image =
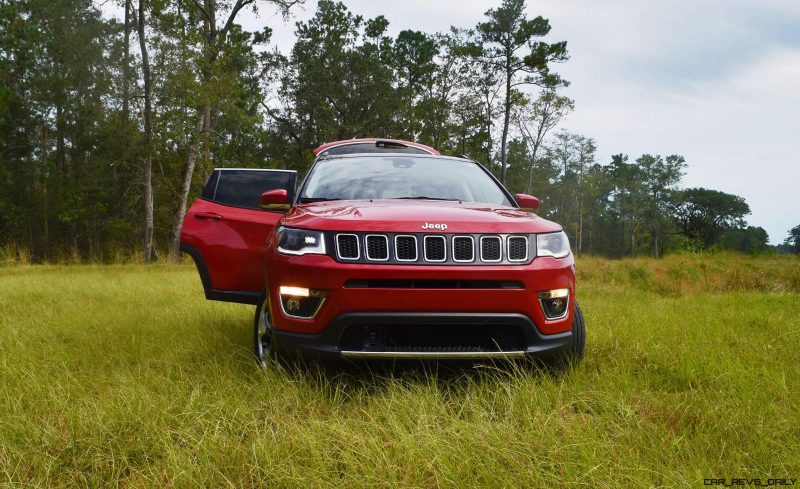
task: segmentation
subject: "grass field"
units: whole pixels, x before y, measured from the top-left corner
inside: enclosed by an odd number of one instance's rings
[[[704,477],[800,478],[800,261],[791,257],[752,259],[724,256],[609,261],[592,258],[579,259],[579,295],[588,323],[587,356],[582,364],[560,376],[524,369],[484,368],[456,375],[409,372],[388,374],[263,371],[255,366],[250,354],[252,307],[205,301],[192,265],[13,265],[0,267],[0,485],[20,486],[229,487],[411,486],[620,487],[702,487]]]

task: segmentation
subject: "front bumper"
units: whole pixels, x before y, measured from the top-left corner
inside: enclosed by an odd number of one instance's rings
[[[572,342],[572,331],[548,335],[541,334],[530,319],[523,314],[503,313],[469,314],[463,313],[348,313],[336,317],[323,331],[317,334],[306,334],[275,330],[276,347],[279,351],[324,360],[333,360],[339,358],[397,360],[412,359],[459,360],[502,359],[517,359],[525,357],[535,357],[539,359],[548,359],[567,353]],[[435,328],[448,326],[467,327],[474,325],[480,327],[490,327],[498,324],[513,326],[521,333],[521,342],[511,349],[488,349],[480,351],[454,348],[437,349],[433,348],[406,351],[380,344],[369,346],[343,346],[343,337],[350,328],[368,328],[373,325],[406,327],[411,325]]]
[[[424,266],[339,263],[325,255],[288,256],[268,251],[267,264],[267,289],[269,293],[276,344],[279,350],[294,350],[300,353],[321,358],[456,358],[465,359],[532,356],[545,357],[560,354],[572,341],[573,308],[561,319],[547,320],[536,295],[543,290],[569,289],[569,303],[574,305],[575,279],[573,259],[536,258],[530,264],[514,266]],[[431,332],[449,327],[470,329],[496,326],[502,324],[520,330],[521,338],[506,347],[477,349],[473,348],[434,348],[430,350],[402,351],[397,348],[381,348],[381,344],[353,349],[343,343],[342,336],[349,327],[384,325],[395,328],[428,326]],[[279,286],[294,286],[325,291],[325,301],[312,320],[288,316],[280,308]],[[404,281],[414,281],[418,283],[442,281],[492,281],[515,282],[520,286],[512,288],[436,288],[391,286]],[[350,286],[355,281],[390,284],[385,286],[363,287]]]

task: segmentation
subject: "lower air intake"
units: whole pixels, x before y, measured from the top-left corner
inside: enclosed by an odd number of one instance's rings
[[[354,325],[346,328],[341,337],[339,346],[342,351],[427,352],[492,352],[519,351],[525,349],[524,337],[518,326],[506,324],[415,324],[413,325]]]

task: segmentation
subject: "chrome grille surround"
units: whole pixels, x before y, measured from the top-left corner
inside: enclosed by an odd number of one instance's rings
[[[502,261],[503,257],[502,248],[503,250],[502,241],[503,241],[501,236],[493,235],[483,236],[480,239],[480,255],[481,261],[489,263],[498,263]],[[486,257],[487,251],[487,246],[491,246],[489,243],[496,240],[498,249],[498,257],[495,259]]]
[[[413,235],[396,235],[394,238],[395,260],[399,262],[416,262],[419,258],[417,237]],[[409,238],[413,239],[414,258],[401,258],[399,250],[400,250],[399,240],[401,239],[405,240]]]
[[[349,261],[355,261],[359,260],[361,256],[360,251],[360,245],[358,237],[359,236],[355,234],[341,233],[336,235],[336,249],[337,257],[342,260]],[[347,237],[351,237],[355,238],[356,249],[356,253],[355,257],[351,256],[343,256],[341,253],[342,244],[341,243],[342,238],[346,238]]]
[[[389,241],[388,237],[386,235],[378,234],[369,234],[365,236],[365,242],[364,246],[367,259],[371,261],[388,261],[390,256]],[[371,243],[376,242],[376,240],[382,240],[385,248],[385,256],[373,256],[370,252],[371,247]]]
[[[508,261],[515,262],[523,262],[527,260],[529,254],[528,247],[528,240],[527,236],[511,235],[506,237],[506,252]],[[518,256],[520,243],[524,250],[524,255],[520,257]]]
[[[426,235],[423,239],[423,254],[425,262],[445,262],[447,259],[447,241],[445,237],[441,235]],[[436,245],[430,244],[429,246],[429,241],[435,241],[441,241],[442,253],[442,259],[429,259],[429,250]]]
[[[475,261],[475,241],[473,237],[468,235],[456,235],[452,237],[452,255],[453,261],[460,263],[469,263]],[[457,242],[466,242],[468,239],[471,255],[469,259],[458,258],[457,246]]]

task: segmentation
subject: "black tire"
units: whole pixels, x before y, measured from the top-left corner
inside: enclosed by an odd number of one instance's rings
[[[263,367],[269,366],[275,362],[276,358],[274,333],[271,326],[271,317],[269,307],[269,300],[265,293],[262,293],[257,304],[254,318],[253,331],[253,339],[254,355],[257,363]]]
[[[574,308],[574,318],[572,328],[572,341],[568,349],[556,357],[544,363],[558,371],[562,370],[572,365],[577,365],[581,360],[584,354],[586,334],[585,320],[581,309],[576,300]]]
[[[579,305],[576,300],[574,311],[574,319],[572,328],[573,340],[570,354],[576,362],[578,361],[583,357],[585,349],[586,329],[584,316]]]

